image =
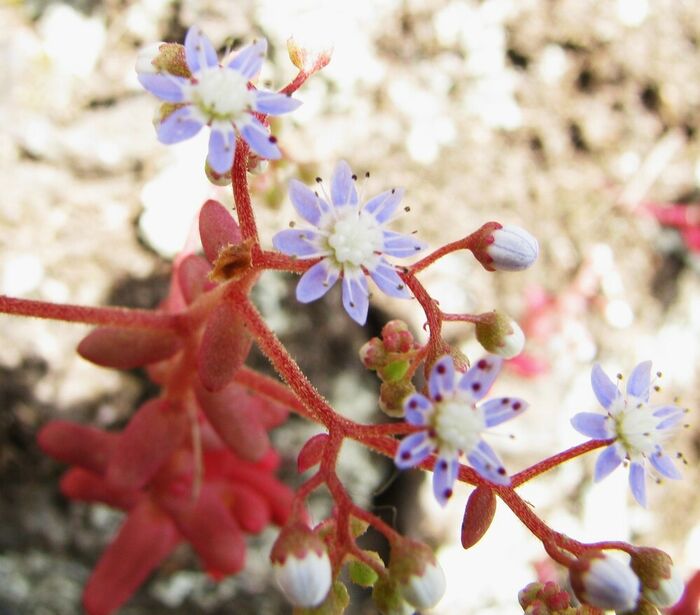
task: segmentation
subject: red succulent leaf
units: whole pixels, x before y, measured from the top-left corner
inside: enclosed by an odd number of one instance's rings
[[[244,325],[232,306],[227,303],[223,303],[216,307],[208,318],[197,357],[197,368],[201,382],[208,391],[219,391],[229,384],[235,373],[243,364],[250,350],[252,341]]]
[[[164,507],[172,517],[181,533],[198,553],[207,571],[216,578],[240,571],[245,564],[245,542],[241,529],[224,502],[218,489],[205,484],[194,502],[190,493],[183,497],[165,497],[161,500]]]
[[[177,277],[181,292],[187,304],[191,303],[203,292],[209,290],[215,286],[208,278],[208,274],[211,269],[210,265],[203,257],[194,254],[190,254],[183,259],[176,270]]]
[[[289,408],[283,404],[259,394],[254,394],[246,389],[250,399],[249,403],[253,406],[260,421],[265,428],[269,430],[285,422],[289,414]]]
[[[299,473],[302,473],[321,462],[322,457],[327,443],[329,439],[328,435],[324,433],[320,433],[309,439],[304,445],[299,453],[297,461],[297,468]]]
[[[256,461],[262,458],[270,448],[270,442],[264,426],[260,421],[257,407],[253,402],[255,398],[239,385],[234,383],[215,393],[210,392],[199,385],[196,390],[197,399],[210,424],[226,445],[242,458],[251,461]]]
[[[62,476],[60,484],[61,492],[67,497],[74,500],[103,503],[118,509],[128,510],[134,507],[143,496],[140,491],[116,488],[108,483],[103,476],[81,468],[72,468]]]
[[[116,442],[117,436],[94,427],[66,421],[54,420],[45,425],[38,434],[37,439],[39,446],[46,454],[66,464],[79,466],[97,473],[104,473],[111,453]]]
[[[129,514],[112,543],[105,550],[89,579],[83,595],[83,604],[88,615],[108,615],[116,611],[133,593],[152,571],[175,547],[180,539],[173,522],[148,499],[144,499]]]
[[[188,431],[189,423],[187,415],[182,408],[172,405],[167,399],[157,398],[147,402],[138,409],[121,435],[115,447],[107,469],[107,479],[116,486],[126,489],[139,489],[147,483],[178,447]]]
[[[216,259],[221,249],[230,244],[239,244],[243,239],[237,223],[222,204],[214,200],[207,200],[200,211],[199,220],[199,228],[202,245],[207,259],[213,263]]]
[[[181,349],[182,343],[180,339],[174,332],[167,330],[161,330],[109,327],[103,327],[94,330],[81,341],[77,349],[78,353],[84,358],[100,366],[121,369],[130,369],[163,360],[172,356]]]
[[[496,508],[496,497],[493,491],[489,488],[479,486],[469,496],[465,509],[461,532],[461,539],[462,545],[466,550],[476,544],[483,536],[489,528],[493,519]]]
[[[235,484],[229,486],[230,498],[230,502],[229,506],[237,522],[244,531],[251,534],[259,534],[271,522],[271,515],[269,506],[266,500],[253,489],[244,485]]]

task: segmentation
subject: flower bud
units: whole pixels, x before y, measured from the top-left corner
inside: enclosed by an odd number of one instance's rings
[[[311,75],[325,67],[330,61],[333,49],[331,45],[318,44],[315,50],[307,46],[302,46],[294,37],[290,37],[287,41],[287,48],[290,59],[297,68],[304,71],[307,75]]]
[[[411,381],[404,380],[395,382],[381,382],[379,404],[381,410],[389,416],[397,418],[404,416],[405,412],[403,406],[403,402],[407,397],[415,392],[415,387]]]
[[[392,320],[385,324],[381,331],[381,335],[387,352],[404,353],[408,352],[413,349],[415,345],[414,338],[406,323],[400,320]]]
[[[570,603],[570,597],[568,593],[560,588],[556,583],[550,581],[545,583],[534,582],[529,584],[518,593],[518,600],[525,613],[529,615],[548,615],[554,613],[568,612],[571,608]]]
[[[516,271],[523,270],[531,266],[537,258],[539,251],[538,241],[522,228],[512,225],[504,226],[496,222],[488,222],[471,236],[472,244],[470,248],[479,262],[489,271],[501,270],[506,271]]]
[[[186,61],[184,46],[176,43],[171,43],[159,42],[144,47],[138,52],[135,67],[137,75],[145,75],[165,72],[173,75],[188,78],[192,76]]]
[[[368,369],[376,370],[383,366],[386,361],[386,353],[383,341],[379,337],[374,337],[365,343],[359,350],[359,356],[364,366]]]
[[[431,608],[437,604],[444,594],[446,587],[446,579],[443,571],[436,559],[432,550],[422,543],[410,540],[404,540],[399,543],[393,543],[391,555],[391,561],[389,566],[390,576],[398,585],[399,590],[404,599],[418,610]]]
[[[505,358],[511,358],[521,353],[524,347],[525,339],[523,331],[515,321],[502,312],[494,310],[493,312],[480,315],[475,327],[477,340],[487,351]]]
[[[331,564],[324,541],[305,525],[299,523],[283,529],[273,546],[270,556],[277,582],[287,598],[294,606],[301,608],[309,608],[317,606],[323,602],[330,590],[332,581],[332,571]]]
[[[683,580],[674,567],[672,560],[668,554],[656,548],[645,547],[637,549],[632,556],[630,565],[641,581],[643,597],[656,606],[666,608],[673,606],[680,600],[684,590]]]
[[[636,605],[640,596],[640,580],[628,565],[601,552],[597,551],[588,553],[580,557],[570,568],[570,577],[571,585],[577,597],[584,603],[594,607],[624,612],[633,609]]]

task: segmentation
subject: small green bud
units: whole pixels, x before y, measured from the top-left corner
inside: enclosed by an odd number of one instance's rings
[[[404,416],[403,401],[407,397],[415,392],[415,387],[411,381],[400,381],[398,382],[383,382],[380,388],[380,395],[379,404],[382,411],[389,416],[397,418]]]
[[[476,336],[478,341],[487,351],[505,358],[511,358],[518,355],[522,351],[525,340],[524,334],[518,324],[508,316],[500,311],[495,310],[492,312],[479,315],[479,320],[476,324]]]
[[[348,566],[348,572],[353,583],[362,587],[372,587],[377,581],[379,576],[373,568],[358,560],[351,560]],[[364,553],[374,559],[383,566],[383,562],[377,553],[372,551],[365,551]]]

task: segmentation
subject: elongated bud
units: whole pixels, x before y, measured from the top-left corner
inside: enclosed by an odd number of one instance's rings
[[[511,358],[521,353],[525,342],[525,337],[523,331],[515,321],[502,312],[496,310],[486,314],[481,314],[475,328],[477,340],[487,351],[505,358]]]
[[[317,45],[315,49],[300,44],[294,37],[290,37],[287,41],[287,48],[290,59],[295,66],[299,69],[310,75],[320,70],[329,63],[333,51],[332,46]]]
[[[571,585],[577,597],[584,603],[595,607],[623,612],[633,609],[636,605],[640,597],[640,580],[628,565],[599,551],[593,551],[582,556],[569,568]]]
[[[678,572],[673,566],[671,557],[659,549],[647,547],[637,549],[632,556],[630,565],[641,581],[643,597],[656,606],[666,608],[673,606],[679,601],[684,589],[684,583]]]
[[[392,545],[391,558],[389,569],[391,578],[396,582],[403,598],[411,605],[417,609],[426,609],[431,608],[437,604],[444,594],[446,587],[446,579],[443,571],[436,559],[432,550],[422,543],[407,539]]]
[[[519,271],[530,267],[538,257],[539,247],[537,240],[522,228],[512,225],[504,226],[496,222],[487,222],[473,236],[473,243],[471,249],[477,259],[488,271]]]
[[[320,605],[329,593],[332,581],[332,568],[325,544],[322,539],[307,527],[299,523],[283,529],[273,546],[270,556],[277,582],[287,598],[294,606],[301,608],[311,608]]]

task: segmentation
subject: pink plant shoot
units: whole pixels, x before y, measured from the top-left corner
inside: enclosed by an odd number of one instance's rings
[[[267,46],[260,38],[222,61],[201,29],[192,26],[181,43],[161,43],[142,52],[137,63],[138,80],[163,103],[155,120],[158,139],[166,145],[190,138],[206,126],[210,132],[206,171],[231,180],[236,216],[215,199],[202,204],[198,220],[202,254],[187,249],[173,261],[168,295],[156,310],[78,306],[0,296],[0,313],[95,325],[76,350],[84,359],[108,369],[144,368],[158,392],[133,411],[123,430],[108,430],[61,420],[48,421],[37,437],[42,451],[67,467],[59,488],[71,500],[102,503],[124,512],[123,521],[84,586],[83,605],[87,615],[115,614],[179,544],[187,543],[213,580],[236,574],[245,567],[247,539],[271,525],[280,528],[270,561],[279,587],[293,607],[307,613],[341,614],[350,600],[345,578],[370,589],[379,613],[399,613],[435,607],[445,592],[448,578],[431,546],[404,536],[384,520],[354,502],[335,469],[341,448],[348,439],[394,462],[398,469],[431,472],[434,496],[441,506],[455,506],[450,498],[458,482],[472,487],[461,527],[462,545],[469,549],[489,531],[499,499],[541,543],[546,554],[569,572],[573,594],[553,582],[529,584],[516,599],[531,613],[602,613],[605,608],[646,613],[697,593],[696,583],[685,592],[667,554],[615,540],[586,544],[551,528],[518,493],[517,488],[566,462],[600,449],[594,479],[601,480],[622,463],[629,463],[631,492],[640,504],[646,505],[645,478],[650,474],[676,479],[682,476],[664,448],[681,425],[685,412],[676,405],[651,405],[652,378],[648,361],[635,367],[623,392],[595,365],[590,379],[603,413],[584,412],[572,418],[574,428],[591,439],[520,469],[501,463],[509,443],[488,444],[490,429],[522,414],[530,404],[520,397],[487,396],[506,359],[521,352],[525,339],[517,323],[497,309],[481,314],[445,313],[421,280],[421,274],[446,255],[469,250],[485,270],[501,276],[533,266],[540,251],[537,239],[519,226],[489,220],[470,233],[452,219],[456,239],[427,253],[424,241],[389,228],[402,202],[403,189],[395,185],[366,200],[361,196],[349,163],[335,162],[328,188],[319,180],[313,190],[297,178],[288,183],[288,195],[302,223],[276,232],[270,245],[260,237],[247,171],[259,160],[283,158],[286,148],[269,134],[269,117],[292,113],[301,102],[291,96],[330,61],[329,52],[311,53],[292,41],[288,47],[298,75],[279,91],[261,91],[255,84]],[[427,335],[422,343],[404,322],[392,320],[359,350],[362,363],[379,377],[377,404],[388,416],[384,422],[366,425],[338,412],[317,390],[250,299],[263,272],[272,270],[299,276],[294,309],[302,312],[339,282],[343,309],[360,326],[367,321],[371,284],[386,294],[389,307],[398,299],[420,311]],[[297,470],[311,474],[295,491],[277,476],[280,459],[269,433],[294,414],[321,427],[298,451]],[[446,321],[472,327],[487,352],[471,361],[450,344],[442,329]],[[314,522],[307,506],[310,495],[324,487],[334,503],[326,518]],[[369,529],[384,536],[390,548],[387,562],[357,541]],[[255,346],[279,377],[268,376],[250,366],[249,354]]]

